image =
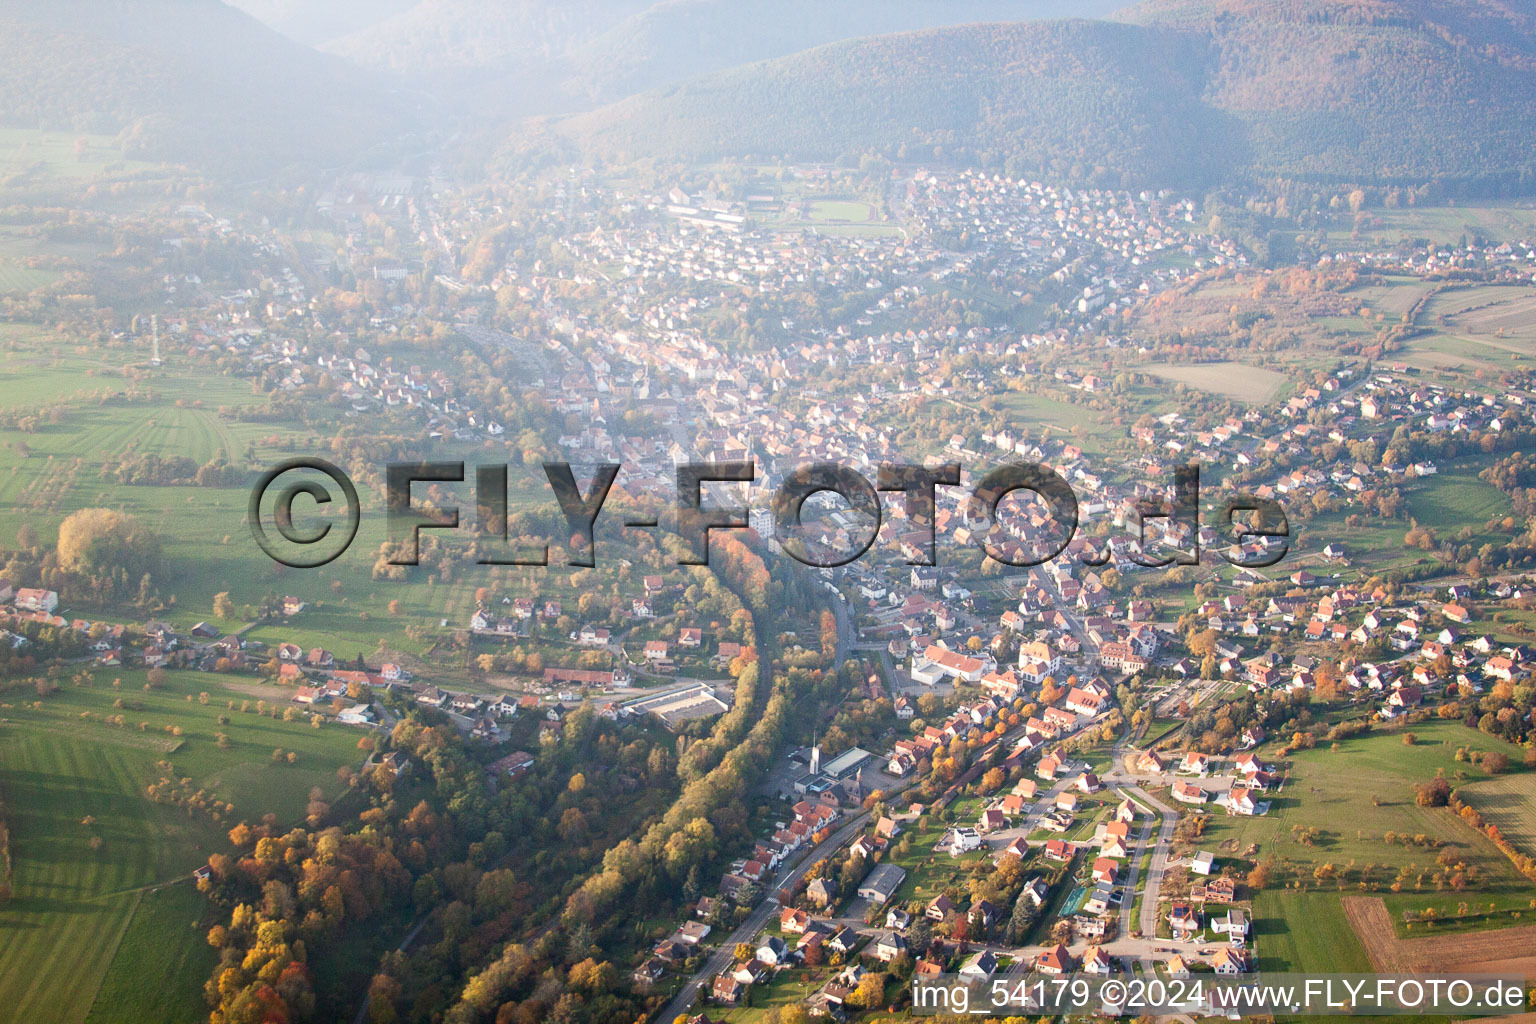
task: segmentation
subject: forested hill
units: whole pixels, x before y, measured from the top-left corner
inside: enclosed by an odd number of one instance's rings
[[[293,42],[219,0],[0,0],[0,34],[7,42],[7,59],[0,63],[0,126],[121,135],[129,157],[196,164],[230,174],[256,177],[292,162],[333,164],[349,162],[406,126],[398,103],[366,73]]]
[[[610,101],[701,74],[794,53],[836,41],[973,23],[1026,21],[1069,16],[1092,17],[1107,14],[1123,5],[1119,0],[787,0],[766,4],[754,0],[664,0],[629,18],[568,56],[568,89],[580,99]]]
[[[1045,173],[1098,183],[1199,185],[1222,179],[1277,175],[1330,181],[1445,180],[1475,191],[1529,191],[1535,160],[1529,142],[1536,91],[1536,39],[1529,19],[1504,3],[1441,0],[1156,0],[1117,15],[1117,21],[974,25],[847,41],[709,75],[555,122],[554,138],[575,150],[604,155],[697,159],[750,155],[825,160],[872,151],[896,158],[977,161],[1022,173]]]
[[[1301,177],[1368,179],[1529,179],[1536,161],[1529,141],[1536,123],[1536,20],[1501,0],[1363,0],[1341,3],[1322,0],[1154,0],[1120,15],[1129,23],[1205,36],[1212,54],[1201,100],[1240,124],[1257,170]]]
[[[1105,183],[1199,181],[1218,173],[1214,155],[1230,149],[1223,121],[1197,102],[1205,48],[1196,38],[1182,33],[1100,21],[1057,21],[970,25],[846,41],[706,76],[555,123],[555,134],[581,148],[612,157],[707,158],[730,155],[825,160],[872,150],[896,159],[976,162]]]

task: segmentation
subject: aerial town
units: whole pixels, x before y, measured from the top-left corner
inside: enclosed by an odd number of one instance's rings
[[[1202,224],[1189,197],[1067,188],[973,172],[891,170],[878,191],[897,233],[827,234],[769,228],[796,203],[785,192],[630,191],[576,178],[518,198],[519,214],[562,245],[558,262],[519,249],[470,280],[486,214],[443,181],[346,177],[315,206],[346,245],[301,267],[281,236],[185,203],[159,225],[161,261],[214,242],[244,253],[249,284],[164,272],[154,319],[113,335],[122,348],[154,347],[147,380],[184,360],[251,382],[276,416],[320,408],[344,430],[519,462],[619,463],[614,516],[666,506],[678,462],[752,460],[752,484],[712,489],[711,500],[744,505],[759,557],[784,561],[766,507],[774,489],[804,463],[839,462],[873,478],[883,463],[957,464],[929,513],[891,497],[871,553],[835,568],[785,568],[802,609],[766,633],[757,599],[740,584],[705,590],[655,545],[600,527],[596,569],[475,569],[461,545],[431,541],[424,569],[373,562],[374,594],[291,574],[243,591],[233,582],[199,615],[157,593],[147,617],[114,615],[50,564],[14,558],[0,587],[12,657],[147,674],[146,691],[186,673],[237,681],[241,710],[362,738],[352,786],[407,787],[428,751],[403,741],[418,720],[447,725],[491,793],[548,784],[548,772],[593,756],[563,749],[593,729],[675,759],[735,715],[755,715],[764,647],[825,692],[742,784],[755,811],[706,843],[667,922],[626,934],[628,990],[661,1019],[723,1020],[766,1001],[837,1019],[892,1003],[913,976],[1243,974],[1300,954],[1264,946],[1268,917],[1311,913],[1319,890],[1504,893],[1531,861],[1509,842],[1507,867],[1466,849],[1503,836],[1434,771],[1369,796],[1375,805],[1459,806],[1461,836],[1396,830],[1421,853],[1394,868],[1387,853],[1332,860],[1321,836],[1346,794],[1318,784],[1317,749],[1446,735],[1467,782],[1530,763],[1529,549],[1490,541],[1519,525],[1493,508],[1523,503],[1534,382],[1525,368],[1469,375],[1394,351],[1277,363],[1266,399],[1237,398],[1199,376],[1177,384],[1183,402],[1159,401],[1158,375],[1197,363],[1157,362],[1157,309],[1220,288],[1295,289]],[[1536,280],[1536,241],[1452,246],[1346,243],[1310,266],[1292,338],[1354,302],[1341,292],[1416,286],[1453,267],[1491,290]],[[1039,503],[1011,502],[978,523],[966,492],[992,466],[1013,461],[1046,465],[1076,492],[1079,521],[1071,538]],[[1050,310],[1025,331],[959,318],[937,300],[955,280],[981,277],[995,296],[1049,295]],[[1456,532],[1413,511],[1443,471],[1477,483],[1491,511]],[[438,587],[399,640],[375,638],[368,610],[429,567]],[[466,338],[472,365],[517,373],[516,391],[438,359],[399,359],[400,339],[445,331]],[[825,497],[804,508],[813,548],[830,556],[853,549],[871,524]],[[1243,494],[1278,503],[1289,530],[1235,535],[1210,499]],[[1187,463],[1201,466],[1202,499],[1193,518],[1150,512]],[[523,502],[513,516],[518,537],[545,534],[549,508]],[[799,191],[836,188],[829,171],[794,166],[781,177]],[[411,242],[387,259],[376,256],[378,221]],[[1363,341],[1405,331],[1357,308]],[[1418,898],[1402,901],[1406,935],[1436,908]],[[107,462],[103,475],[149,472],[132,451]],[[338,272],[369,297],[360,309],[338,303]],[[237,882],[202,865],[198,884],[217,895]],[[563,836],[582,835],[585,810],[557,816]],[[1151,551],[1192,552],[1174,567],[1148,565]],[[1006,561],[977,557],[983,529]],[[1488,918],[1521,905],[1498,894]]]

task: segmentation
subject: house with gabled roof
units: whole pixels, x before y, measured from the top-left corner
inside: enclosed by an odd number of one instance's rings
[[[1036,969],[1040,974],[1057,975],[1069,973],[1076,968],[1076,959],[1065,946],[1058,944],[1040,953],[1036,959]]]
[[[1181,780],[1175,780],[1172,789],[1172,795],[1174,799],[1184,803],[1193,804],[1204,804],[1208,798],[1208,792],[1198,785]]]

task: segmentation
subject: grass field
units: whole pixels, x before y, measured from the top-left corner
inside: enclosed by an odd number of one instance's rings
[[[1536,353],[1536,326],[1531,317],[1536,310],[1536,288],[1514,285],[1486,285],[1440,292],[1427,303],[1423,315],[1424,320],[1444,325],[1448,334],[1471,345],[1527,356]]]
[[[1509,535],[1487,529],[1488,522],[1511,514],[1510,498],[1477,476],[1484,462],[1475,459],[1464,463],[1441,465],[1439,474],[1415,481],[1404,489],[1407,505],[1404,520],[1384,520],[1365,514],[1355,526],[1346,521],[1353,508],[1331,511],[1300,524],[1293,523],[1293,551],[1298,555],[1320,552],[1328,543],[1341,542],[1349,554],[1351,568],[1340,571],[1362,577],[1427,561],[1439,562],[1438,553],[1403,546],[1410,519],[1434,530],[1439,539],[1456,540],[1464,526],[1472,532],[1465,542],[1476,548],[1484,543],[1507,544]]]
[[[1321,893],[1263,892],[1255,902],[1253,941],[1259,954],[1258,969],[1264,971],[1321,972],[1369,972],[1369,959],[1345,916],[1338,895]]]
[[[28,325],[0,324],[0,401],[0,410],[39,409],[56,402],[111,391],[120,391],[126,386],[119,373],[127,358],[116,354],[82,353],[66,348],[60,338],[44,328]],[[0,274],[6,265],[0,262]]]
[[[1472,532],[1471,542],[1475,547],[1485,542],[1504,543],[1509,539],[1486,531],[1485,524],[1492,519],[1501,519],[1513,512],[1510,498],[1491,484],[1479,478],[1477,465],[1442,467],[1441,472],[1418,483],[1407,493],[1409,517],[1443,535],[1455,536],[1463,527],[1470,527]]]
[[[1364,286],[1351,290],[1350,294],[1372,309],[1391,316],[1400,317],[1408,313],[1419,300],[1435,286],[1418,278],[1403,276],[1388,276],[1385,284]]]
[[[1022,391],[1008,391],[1000,396],[1007,424],[1013,427],[1034,430],[1045,424],[1059,432],[1072,435],[1074,442],[1088,450],[1102,450],[1108,445],[1120,442],[1125,435],[1125,430],[1116,428],[1106,417],[1096,410],[1055,399],[1051,397]]]
[[[1407,362],[1445,372],[1495,372],[1516,369],[1536,354],[1536,288],[1514,285],[1482,285],[1443,291],[1428,300],[1416,323],[1430,332],[1410,340],[1404,350]]]
[[[1180,364],[1151,363],[1140,368],[1163,379],[1252,404],[1260,403],[1272,399],[1289,380],[1285,375],[1272,370],[1235,362],[1216,362],[1212,363]]]
[[[911,842],[908,856],[892,858],[892,862],[904,868],[908,874],[890,902],[890,906],[903,906],[917,899],[926,903],[951,886],[963,886],[971,868],[986,857],[985,851],[977,851],[957,857],[934,852],[933,847],[943,836],[948,826],[937,814],[929,813],[921,819],[904,824]],[[968,819],[956,817],[955,821],[962,824],[975,822],[975,814]]]
[[[837,972],[832,968],[806,969],[801,968],[782,971],[765,985],[752,987],[761,991],[751,991],[747,1001],[751,1004],[729,1008],[710,1006],[708,1019],[728,1024],[761,1024],[769,1019],[771,1013],[788,1006],[799,1005]]]
[[[156,807],[140,795],[146,779],[143,751],[86,742],[51,733],[21,734],[8,726],[0,760],[14,863],[14,897],[0,912],[0,1000],[18,1020],[82,1021],[139,901],[138,888],[156,881],[161,871],[194,867],[176,851],[189,836],[187,823],[174,820],[172,809]],[[88,844],[92,833],[104,840],[100,850],[92,850]],[[88,815],[96,818],[93,827],[82,824]]]
[[[152,164],[125,160],[113,136],[19,128],[0,128],[0,178],[36,170],[53,177],[78,180],[98,177],[110,170],[128,172],[150,168]]]
[[[205,1018],[201,987],[217,961],[217,954],[205,942],[210,910],[208,902],[191,884],[181,883],[144,892],[138,897],[130,922],[100,984],[85,1021],[89,1024],[136,1024],[152,1018],[160,1024],[195,1024]]]
[[[142,673],[99,674],[91,686],[66,686],[39,702],[12,694],[0,714],[0,776],[14,864],[14,898],[0,910],[0,1003],[14,1019],[56,1022],[179,1020],[166,1006],[200,1006],[193,996],[211,965],[201,931],[190,928],[204,902],[186,880],[166,889],[227,843],[222,834],[240,817],[274,810],[285,823],[300,820],[312,786],[320,786],[331,798],[338,794],[337,767],[358,762],[357,732],[334,724],[322,729],[238,711],[242,696],[211,676],[173,671],[165,688],[146,693]],[[163,775],[159,761],[171,762],[170,774],[235,805],[235,815],[222,821],[149,799],[145,789]],[[276,748],[297,752],[297,764],[273,763]],[[100,719],[120,712],[130,723],[121,729]],[[228,733],[233,745],[223,750],[216,743],[216,732]],[[226,726],[215,721],[222,712],[232,719]],[[181,728],[180,737],[166,733],[167,725]]]

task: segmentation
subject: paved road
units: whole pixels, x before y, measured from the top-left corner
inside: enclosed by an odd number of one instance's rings
[[[1155,798],[1140,785],[1148,777],[1129,772],[1126,761],[1128,740],[1123,739],[1113,750],[1113,763],[1106,777],[1106,784],[1128,793],[1145,806],[1153,808],[1162,818],[1154,843],[1152,856],[1149,862],[1140,918],[1136,923],[1146,948],[1138,948],[1137,952],[1145,967],[1150,969],[1150,945],[1156,941],[1160,888],[1167,869],[1173,835],[1180,812]],[[1139,875],[1139,863],[1149,841],[1148,832],[1144,829],[1131,858],[1131,871],[1125,891],[1129,897],[1121,909],[1120,929],[1122,937],[1129,939],[1132,929],[1131,914],[1136,881]]]
[[[850,819],[828,838],[810,850],[792,867],[783,867],[773,881],[765,898],[717,949],[656,1018],[659,1022],[668,1022],[691,1010],[702,986],[734,961],[734,949],[737,943],[751,942],[779,909],[776,893],[799,882],[813,864],[829,855],[864,829],[871,815],[866,810]]]
[[[1148,940],[1155,939],[1157,932],[1157,922],[1160,911],[1159,900],[1161,883],[1166,872],[1171,851],[1172,838],[1178,822],[1178,812],[1140,791],[1143,795],[1162,816],[1162,822],[1149,865],[1139,924],[1143,937]],[[1150,967],[1149,959],[1143,955],[1144,966]]]

